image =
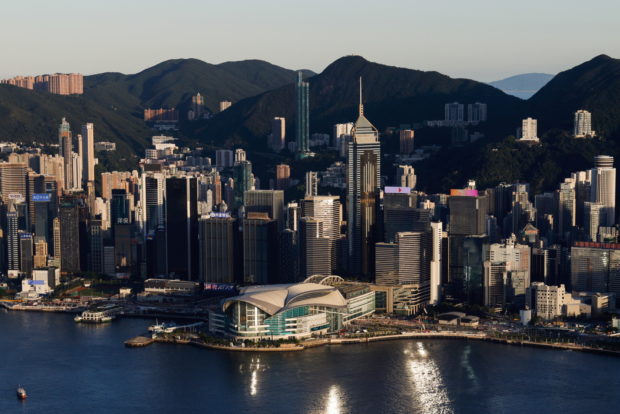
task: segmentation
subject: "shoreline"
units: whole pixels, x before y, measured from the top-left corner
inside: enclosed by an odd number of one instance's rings
[[[239,352],[297,352],[316,347],[338,345],[349,345],[398,340],[415,339],[443,339],[476,340],[506,345],[525,346],[550,349],[576,351],[616,356],[620,356],[620,351],[563,343],[541,342],[498,338],[481,333],[431,332],[426,333],[410,332],[403,332],[402,334],[359,338],[332,338],[318,339],[297,345],[288,344],[277,348],[253,347],[233,347],[226,345],[219,345],[185,339],[177,340],[172,340],[165,338],[156,338],[146,343],[137,345],[130,344],[132,340],[140,337],[132,338],[124,342],[127,347],[144,347],[156,342],[161,343],[186,344],[213,350]],[[8,310],[19,311],[63,313],[68,314],[80,312],[75,309],[68,309],[61,306],[30,307],[24,307],[17,305],[11,306],[0,300],[0,307]],[[191,319],[205,322],[204,318],[193,316],[168,315],[164,314],[124,314],[120,317],[152,319],[158,317],[176,319]]]

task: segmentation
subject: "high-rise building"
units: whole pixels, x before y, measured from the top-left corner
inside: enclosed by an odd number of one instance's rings
[[[464,105],[457,102],[452,102],[454,103],[449,103],[445,104],[444,109],[445,115],[443,120],[450,122],[464,122]]]
[[[300,265],[302,278],[306,278],[317,274],[326,275],[330,275],[334,266],[332,262],[333,255],[332,252],[332,241],[325,233],[324,221],[313,217],[303,217],[300,221],[300,253],[301,261]]]
[[[31,233],[19,231],[19,236],[20,263],[19,270],[24,274],[30,276],[34,268],[33,258],[34,254],[33,243],[33,238]]]
[[[558,216],[558,233],[561,240],[567,240],[571,239],[566,235],[576,226],[576,204],[575,183],[572,178],[567,178],[564,182],[560,184],[560,188],[557,193]]]
[[[340,230],[342,223],[342,208],[339,196],[306,196],[302,201],[302,217],[309,217],[321,221],[320,236],[316,236],[320,231],[315,229],[318,225],[312,224],[316,231],[313,237],[324,237],[330,239],[330,261],[332,266],[330,270],[333,272],[342,267],[339,261],[341,254],[338,248],[340,244],[341,237]],[[301,243],[305,242],[302,238]]]
[[[468,108],[467,121],[471,123],[485,122],[487,119],[487,104],[477,102],[473,104],[468,104]]]
[[[243,281],[247,284],[266,284],[280,281],[278,251],[274,247],[278,245],[278,226],[276,221],[269,218],[267,213],[250,212],[243,221]]]
[[[397,167],[395,185],[402,187],[407,187],[411,189],[414,189],[416,185],[416,178],[415,171],[413,167],[409,165],[398,165]]]
[[[78,207],[75,200],[68,198],[62,200],[59,207],[60,241],[60,246],[61,270],[65,273],[78,273],[80,270],[80,253],[79,222]]]
[[[140,178],[140,201],[142,210],[139,219],[140,223],[140,227],[143,232],[144,236],[155,231],[159,228],[164,228],[166,219],[165,214],[165,176],[161,173],[143,173]]]
[[[7,225],[6,229],[7,245],[7,260],[8,270],[18,271],[20,269],[19,250],[19,217],[17,212],[11,205],[11,209],[6,215]]]
[[[511,238],[507,239],[502,243],[496,243],[489,245],[485,254],[486,258],[485,265],[485,306],[503,306],[507,303],[525,302],[526,289],[530,286],[531,274],[530,269],[531,265],[530,252],[530,247],[526,245],[521,245],[516,242],[516,238],[513,234]],[[501,290],[501,299],[499,296]]]
[[[0,193],[2,200],[6,203],[18,201],[22,200],[26,200],[27,194],[27,184],[26,180],[27,174],[27,165],[20,163],[8,163],[2,162],[0,165]]]
[[[528,290],[527,298],[531,302],[527,304],[535,311],[537,316],[544,320],[551,320],[562,315],[562,310],[567,298],[567,294],[564,285],[556,286],[549,286],[542,282],[534,282]]]
[[[234,150],[234,164],[236,165],[240,163],[244,162],[247,160],[247,156],[246,151],[240,148]]]
[[[522,125],[519,132],[518,136],[520,141],[533,142],[539,142],[539,138],[537,136],[537,120],[529,117],[522,120]]]
[[[82,182],[85,189],[88,182],[94,182],[95,178],[95,164],[94,141],[95,141],[94,134],[94,123],[87,123],[82,126],[82,145],[80,155],[83,163],[82,170]]]
[[[34,259],[33,261],[34,265],[34,269],[38,269],[47,267],[48,249],[48,244],[43,240],[36,240],[34,243]]]
[[[287,189],[290,185],[290,166],[286,164],[280,164],[276,166],[276,189],[283,190]]]
[[[597,134],[592,129],[591,113],[586,110],[579,110],[575,112],[574,119],[574,138],[580,138],[593,137]]]
[[[63,157],[64,175],[64,188],[69,189],[73,188],[73,167],[72,163],[73,157],[73,149],[72,136],[69,124],[63,116],[59,129],[59,154]]]
[[[333,146],[338,152],[340,157],[346,157],[347,153],[347,146],[351,138],[351,132],[353,128],[353,122],[345,123],[335,124],[333,128]]]
[[[222,169],[229,168],[234,165],[234,155],[232,150],[216,150],[216,167],[221,170]]]
[[[284,192],[281,190],[247,190],[244,195],[245,203],[244,203],[246,213],[266,213],[269,218],[276,221],[280,230],[284,229],[285,224],[284,211]]]
[[[98,274],[103,273],[103,242],[104,238],[102,226],[102,221],[99,219],[91,219],[89,225],[89,244],[88,267],[90,271]]]
[[[237,253],[237,239],[236,220],[228,215],[222,213],[221,216],[217,214],[203,217],[199,221],[200,257],[200,280],[207,283],[235,283],[236,267],[235,259]]]
[[[592,202],[586,201],[588,202],[584,202],[584,218],[583,222],[585,233],[589,241],[593,241],[594,242],[598,241],[598,236],[599,228],[601,225],[601,211],[604,206],[600,203]]]
[[[599,203],[603,205],[601,212],[601,222],[603,226],[613,226],[616,222],[615,216],[616,182],[616,169],[613,167],[614,157],[605,155],[600,155],[595,157],[595,165],[591,172],[591,201]]]
[[[286,144],[286,119],[283,117],[276,117],[272,119],[271,138],[271,147],[273,151],[278,152],[282,151]]]
[[[488,202],[486,196],[472,195],[473,196],[459,195],[449,197],[449,211],[450,209],[449,227],[450,235],[478,235],[486,233],[486,218],[488,210]]]
[[[298,78],[296,86],[297,99],[296,116],[296,139],[298,156],[302,158],[308,155],[310,151],[309,146],[309,86],[308,82],[303,81],[303,73],[298,71]]]
[[[198,243],[197,182],[195,177],[189,176],[180,176],[166,178],[166,188],[165,192],[166,198],[166,228],[166,244],[168,273],[173,274],[177,277],[186,280],[198,280]]]
[[[570,263],[571,287],[572,291],[591,292],[613,292],[620,293],[620,244],[610,243],[576,242],[570,250]]]
[[[307,171],[305,175],[305,195],[306,197],[318,195],[318,183],[319,179],[318,177],[318,173],[313,171]]]
[[[254,188],[254,177],[252,173],[252,163],[246,160],[234,165],[233,170],[234,187],[233,192],[233,203],[232,208],[237,209],[245,204],[245,192]]]
[[[404,155],[408,155],[414,153],[414,130],[410,129],[403,129],[399,131],[400,150],[400,154]]]
[[[190,116],[188,116],[188,120],[197,120],[202,118],[204,114],[204,110],[205,104],[204,97],[200,93],[196,93],[198,94],[192,96]]]
[[[360,81],[360,93],[359,116],[352,131],[352,140],[348,147],[347,172],[347,199],[348,225],[347,249],[350,273],[367,277],[374,273],[374,236],[375,232],[378,194],[381,183],[380,175],[381,167],[381,161],[379,135],[377,130],[364,115],[362,100],[361,78]]]
[[[397,187],[385,187],[383,201],[383,228],[385,241],[391,243],[395,241],[396,234],[399,232],[424,232],[429,230],[432,216],[432,211],[428,209],[417,208],[417,193],[407,192],[407,188]],[[400,194],[396,188],[405,190]]]

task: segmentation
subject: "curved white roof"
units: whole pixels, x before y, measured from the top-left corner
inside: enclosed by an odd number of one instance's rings
[[[316,306],[339,307],[346,307],[346,300],[338,290],[331,286],[322,285],[314,283],[299,283],[295,284],[252,286],[242,288],[239,296],[226,299],[222,305],[223,312],[234,302],[239,301],[248,303],[254,305],[268,314],[273,315],[284,310],[300,306]]]

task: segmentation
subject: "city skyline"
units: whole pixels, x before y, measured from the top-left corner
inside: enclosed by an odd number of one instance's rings
[[[536,72],[555,73],[601,54],[620,57],[620,46],[615,42],[620,32],[614,18],[620,7],[611,0],[589,4],[588,14],[597,16],[597,23],[584,32],[571,29],[582,24],[582,5],[577,2],[565,2],[560,9],[552,2],[540,4],[528,1],[513,5],[501,5],[485,0],[451,5],[449,14],[443,6],[411,4],[400,0],[380,4],[346,1],[335,3],[320,2],[303,9],[303,23],[298,25],[299,5],[273,0],[258,4],[243,2],[243,13],[237,6],[208,2],[181,1],[178,8],[158,9],[162,2],[134,2],[117,7],[117,0],[103,4],[87,4],[66,0],[52,4],[32,0],[5,6],[5,12],[17,18],[7,20],[0,32],[6,38],[20,39],[20,43],[8,43],[3,51],[4,64],[0,72],[1,78],[23,75],[78,72],[88,74],[107,72],[136,73],[159,62],[175,58],[196,58],[212,63],[250,59],[261,59],[291,69],[309,69],[318,72],[338,57],[354,54],[386,64],[422,70],[436,70],[453,77],[463,77],[488,82],[523,73]],[[71,24],[51,27],[50,23],[62,17],[72,18]],[[374,16],[383,14],[391,9],[390,19],[375,21]],[[144,40],[144,32],[154,32],[149,42]],[[168,28],[160,34],[152,29],[160,26]],[[114,30],[110,31],[107,21],[115,20]],[[376,30],[361,30],[372,22]],[[279,24],[269,24],[277,15]],[[18,16],[28,16],[28,24]],[[80,31],[84,36],[73,36]],[[36,6],[37,14],[30,12]]]

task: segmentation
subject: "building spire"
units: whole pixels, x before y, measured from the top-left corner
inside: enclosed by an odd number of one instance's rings
[[[363,101],[362,94],[362,78],[360,75],[359,82],[359,115],[360,117],[364,115]]]

